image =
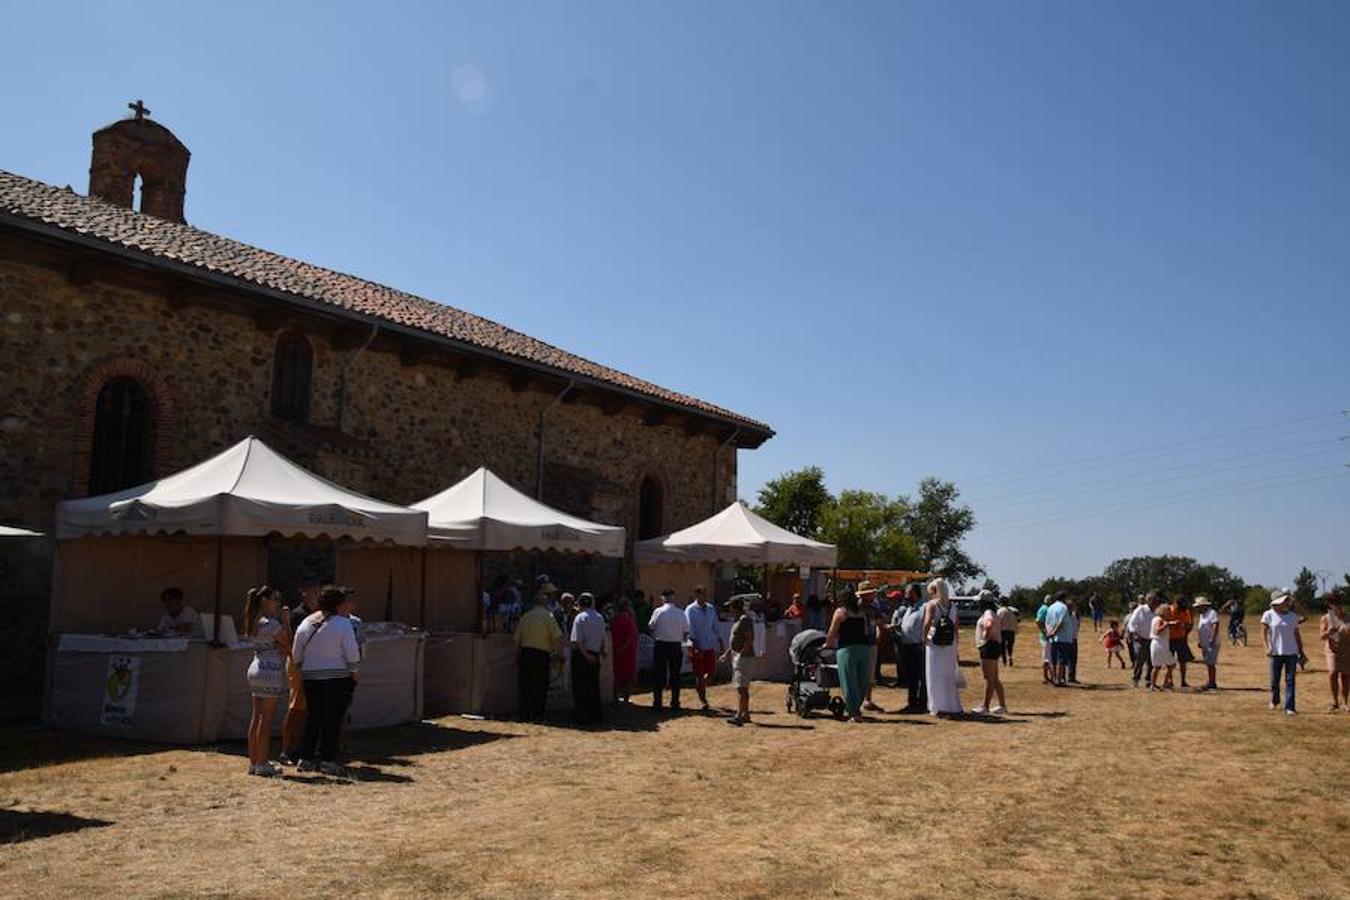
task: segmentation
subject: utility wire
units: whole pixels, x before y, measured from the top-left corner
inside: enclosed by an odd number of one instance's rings
[[[1343,414],[1339,411],[1335,413],[1321,413],[1235,429],[1223,432],[1212,432],[1187,438],[1130,450],[1095,455],[1029,467],[1017,468],[961,479],[957,482],[964,488],[992,482],[1020,481],[1035,477],[1035,473],[1102,463],[1129,457],[1151,458],[1176,448],[1208,443],[1227,438],[1232,438],[1252,432],[1260,432],[1252,437],[1260,439],[1273,429],[1313,422],[1318,424],[1281,432],[1280,436],[1329,424]]]
[[[1350,474],[1343,467],[1330,470],[1322,469],[1301,473],[1288,473],[1284,475],[1222,485],[1212,485],[1192,491],[1175,494],[1151,502],[1119,504],[1031,516],[978,526],[979,531],[995,531],[1049,524],[1057,522],[1148,509],[1162,506],[1224,498],[1231,494],[1273,487],[1283,487],[1337,478],[1350,480]]]
[[[1033,503],[1052,503],[1084,496],[1159,484],[1328,455],[1338,455],[1344,452],[1340,446],[1325,446],[1321,449],[1297,454],[1287,454],[1266,459],[1274,450],[1265,450],[1162,468],[1153,471],[1182,473],[1160,477],[1145,477],[1152,473],[1132,473],[1086,482],[1050,487],[1044,487],[991,498],[971,499],[971,503],[982,511],[1027,505]],[[1300,447],[1338,443],[1337,437],[1311,442]],[[1235,465],[1217,465],[1236,460],[1249,460]]]

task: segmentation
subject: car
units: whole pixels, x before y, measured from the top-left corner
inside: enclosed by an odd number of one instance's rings
[[[981,612],[978,596],[961,597],[957,596],[952,598],[957,607],[958,624],[962,626],[974,625],[979,620]]]

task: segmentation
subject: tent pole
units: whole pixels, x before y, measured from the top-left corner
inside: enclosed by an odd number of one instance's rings
[[[420,591],[419,610],[419,627],[425,630],[426,626],[427,578],[428,556],[429,548],[424,546],[421,551]]]
[[[480,636],[485,636],[488,621],[487,612],[483,607],[482,600],[484,577],[484,551],[476,551],[477,569],[474,602],[477,613],[478,626],[477,631]]]
[[[223,534],[218,534],[216,545],[216,563],[213,620],[213,644],[222,645],[220,629],[223,587]]]

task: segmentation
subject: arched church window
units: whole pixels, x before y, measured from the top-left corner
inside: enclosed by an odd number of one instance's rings
[[[155,423],[153,404],[148,390],[134,378],[119,375],[107,381],[98,394],[95,410],[89,481],[89,492],[95,495],[113,492],[149,481],[152,477],[151,466]]]
[[[661,536],[663,532],[663,488],[660,481],[652,476],[645,476],[640,484],[638,501],[638,539],[643,540]]]

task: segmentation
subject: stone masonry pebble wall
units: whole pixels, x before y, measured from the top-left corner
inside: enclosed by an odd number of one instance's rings
[[[101,372],[144,372],[161,415],[155,474],[165,474],[199,461],[251,433],[283,435],[279,449],[294,454],[297,461],[351,488],[394,502],[413,503],[485,464],[526,493],[534,494],[537,474],[539,412],[553,401],[552,393],[514,389],[504,380],[485,374],[458,380],[451,369],[425,364],[406,365],[389,350],[336,349],[320,334],[306,332],[314,349],[310,422],[336,428],[344,366],[348,374],[341,428],[357,446],[333,452],[301,443],[286,447],[287,429],[268,414],[275,330],[260,329],[249,317],[203,306],[174,307],[164,296],[96,281],[81,285],[48,268],[0,260],[0,377],[6,387],[0,405],[0,519],[49,530],[56,502],[78,494],[87,464],[94,385]],[[612,416],[584,403],[560,403],[547,411],[545,498],[570,511],[637,531],[637,488],[645,476],[656,477],[664,488],[663,531],[691,525],[735,498],[735,449],[722,450],[717,497],[712,496],[713,461],[720,441],[710,434],[687,436],[680,424],[649,426],[631,409]],[[0,614],[40,635],[47,607],[48,565],[33,566],[33,549],[0,548],[10,576]]]

